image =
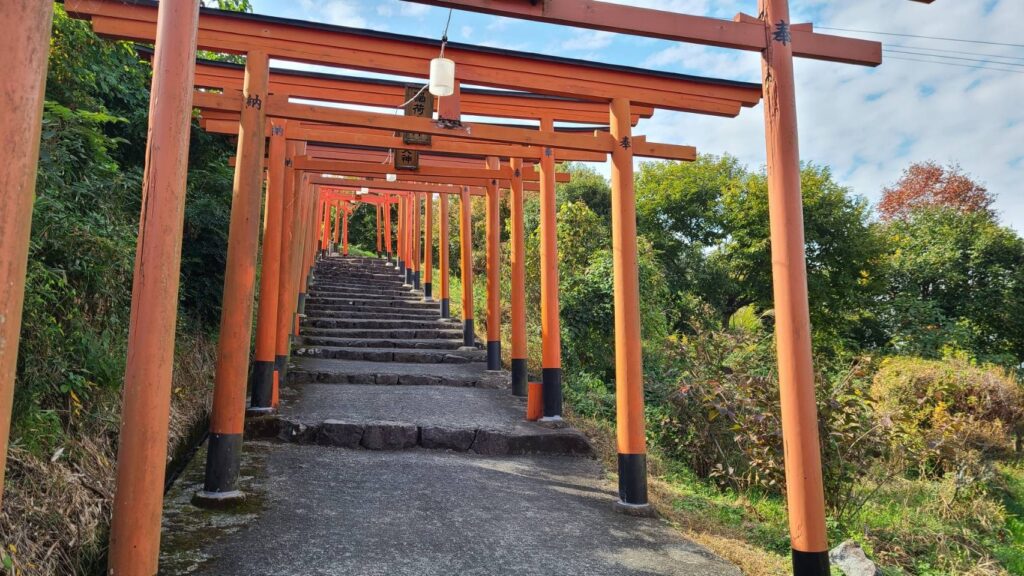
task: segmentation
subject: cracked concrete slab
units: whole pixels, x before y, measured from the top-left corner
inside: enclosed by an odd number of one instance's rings
[[[493,457],[433,451],[377,452],[258,442],[250,444],[261,456],[243,481],[242,489],[253,496],[249,506],[231,521],[232,512],[179,513],[165,531],[165,541],[173,541],[176,549],[166,551],[177,561],[165,562],[160,574],[208,576],[538,576],[561,575],[610,576],[739,576],[738,569],[704,549],[681,538],[667,523],[657,519],[626,516],[611,511],[615,493],[598,461],[564,457]],[[168,499],[191,493],[201,480],[202,459],[196,459]],[[232,529],[211,531],[210,524],[230,524]],[[225,516],[211,521],[211,514]]]

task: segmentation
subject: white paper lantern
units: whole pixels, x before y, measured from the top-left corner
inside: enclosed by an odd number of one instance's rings
[[[454,94],[455,72],[455,62],[446,58],[436,58],[431,60],[429,88],[430,93],[438,97],[445,97]]]
[[[397,180],[397,174],[392,173],[388,173],[387,175],[386,173],[386,181],[389,182],[396,182]]]

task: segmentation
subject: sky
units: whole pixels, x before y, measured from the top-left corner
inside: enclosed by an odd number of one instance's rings
[[[883,41],[887,60],[877,68],[798,59],[796,66],[798,119],[802,160],[831,167],[836,180],[872,202],[913,162],[932,160],[942,164],[955,163],[996,195],[995,207],[1002,222],[1024,233],[1024,35],[1013,28],[1024,20],[1024,0],[937,0],[931,5],[905,0],[790,0],[792,22],[813,22],[817,31]],[[760,54],[454,11],[448,33],[450,41],[732,80],[760,82]],[[256,13],[440,39],[449,10],[395,0],[252,0]],[[652,119],[642,121],[633,134],[646,134],[650,141],[694,145],[701,153],[732,154],[755,170],[765,164],[763,113],[761,106],[745,108],[737,118],[720,118],[658,110]],[[738,12],[756,13],[756,0],[608,0],[619,3],[729,19]],[[823,27],[975,40],[970,43],[830,30]],[[951,57],[945,64],[906,60],[937,60],[907,53],[925,50]],[[597,167],[607,175],[607,165]],[[977,42],[1016,44],[1010,46]]]

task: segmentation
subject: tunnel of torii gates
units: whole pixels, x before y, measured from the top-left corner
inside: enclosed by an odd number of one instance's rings
[[[395,107],[406,99],[402,83],[270,69],[270,58],[424,79],[441,43],[433,40],[201,8],[198,0],[64,0],[69,15],[89,20],[99,36],[155,44],[148,133],[110,542],[109,574],[151,575],[157,572],[190,124],[194,106],[207,130],[238,135],[223,304],[204,498],[235,498],[247,385],[252,374],[251,412],[273,412],[306,287],[317,256],[340,236],[344,251],[347,213],[357,202],[377,206],[379,252],[393,259],[415,288],[422,267],[424,298],[432,298],[431,231],[434,195],[440,199],[441,301],[447,298],[448,195],[459,195],[466,343],[472,343],[470,196],[486,197],[488,319],[499,319],[499,203],[502,190],[510,190],[513,392],[524,394],[525,348],[522,199],[527,190],[540,192],[543,416],[555,420],[562,414],[555,209],[556,160],[611,161],[617,416],[620,508],[643,510],[647,502],[633,172],[634,156],[693,160],[693,147],[650,143],[631,128],[658,109],[731,117],[764,99],[773,276],[788,506],[794,574],[828,575],[827,540],[811,359],[793,68],[793,56],[868,66],[881,64],[881,44],[815,33],[811,24],[791,24],[787,0],[758,0],[758,17],[740,14],[730,21],[585,0],[540,3],[529,0],[409,0],[460,9],[762,53],[762,84],[741,83],[448,43],[444,55],[457,63],[455,92],[437,100],[437,119],[332,108],[325,102]],[[52,3],[15,0],[3,3],[10,26],[0,40],[8,64],[0,89],[7,99],[0,112],[9,140],[0,155],[4,165],[0,211],[0,486],[6,457],[41,123]],[[263,236],[255,361],[248,365],[261,221]],[[245,67],[195,61],[196,49],[246,56]],[[499,322],[487,322],[488,366],[500,368]],[[401,172],[392,160],[397,149],[422,153],[419,169]],[[463,122],[462,115],[533,120],[539,127]],[[430,134],[431,144],[410,145],[395,133]]]

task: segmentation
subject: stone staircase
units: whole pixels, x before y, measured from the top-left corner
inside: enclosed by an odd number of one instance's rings
[[[404,286],[397,272],[378,259],[327,257],[318,264],[299,338],[295,343],[278,414],[247,418],[247,439],[242,453],[240,489],[248,495],[241,508],[198,512],[190,503],[192,494],[202,487],[204,456],[200,452],[166,496],[160,574],[179,576],[319,575],[324,576],[449,576],[453,574],[528,576],[579,574],[598,576],[739,576],[740,570],[681,537],[662,521],[615,513],[616,490],[600,462],[590,457],[592,448],[584,436],[568,428],[551,429],[524,420],[524,401],[512,395],[506,373],[489,373],[479,346],[464,349],[461,325],[439,318],[438,308]]]
[[[398,450],[416,447],[476,452],[482,454],[552,454],[591,455],[592,450],[584,435],[567,428],[550,428],[525,421],[525,401],[511,396],[508,373],[486,371],[486,352],[479,343],[474,347],[464,347],[461,321],[441,318],[439,303],[424,301],[422,295],[403,283],[403,277],[382,259],[350,257],[327,257],[318,262],[306,301],[300,335],[294,343],[278,417],[250,422],[250,437],[272,436],[286,441],[352,448]]]

